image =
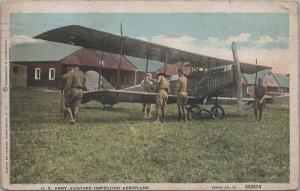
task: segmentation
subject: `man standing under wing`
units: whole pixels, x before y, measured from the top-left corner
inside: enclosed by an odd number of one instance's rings
[[[64,89],[68,79],[68,75],[73,71],[72,67],[68,66],[67,69],[67,74],[66,72],[63,76],[62,74],[61,81],[61,94],[62,92],[61,101],[61,113],[60,111],[61,117],[63,116],[65,120],[67,118],[66,103],[66,95],[64,91]]]
[[[141,88],[142,92],[151,92],[151,90],[153,86],[153,82],[149,80],[152,76],[152,74],[151,73],[147,73],[146,77],[145,79],[141,81]],[[151,117],[151,103],[143,103],[142,113],[143,113],[145,119],[150,119]]]
[[[150,79],[151,81],[157,84],[157,90],[156,107],[156,120],[153,122],[158,123],[160,122],[159,112],[161,109],[162,115],[162,119],[163,123],[165,120],[165,116],[166,106],[168,98],[168,94],[170,91],[169,83],[164,74],[163,73],[159,73],[157,79]]]
[[[83,72],[79,70],[79,66],[80,65],[77,64],[73,65],[73,72],[69,73],[68,77],[67,82],[64,88],[64,91],[66,95],[66,109],[70,118],[69,124],[74,124],[76,121],[79,108],[83,94],[83,89],[85,89],[85,76]]]
[[[179,121],[187,121],[186,109],[187,99],[187,79],[184,75],[182,69],[178,69],[178,77],[179,75],[178,83],[179,87],[177,95],[177,101],[178,111],[178,115]]]
[[[266,88],[263,86],[262,85],[262,81],[264,81],[260,78],[259,80],[258,78],[258,84],[259,82],[258,86],[255,87],[254,100],[254,114],[257,121],[257,117],[258,112],[256,111],[259,111],[259,118],[258,120],[261,121],[263,108],[264,104],[264,101],[266,92]]]

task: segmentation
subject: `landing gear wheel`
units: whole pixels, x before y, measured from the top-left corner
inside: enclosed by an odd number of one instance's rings
[[[223,108],[219,105],[214,105],[211,109],[211,117],[215,119],[223,119],[225,115],[225,112]]]
[[[198,106],[194,105],[196,106],[190,106],[188,109],[188,119],[191,120],[200,120],[202,117],[202,109]]]

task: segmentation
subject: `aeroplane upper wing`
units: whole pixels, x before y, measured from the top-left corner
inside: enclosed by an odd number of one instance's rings
[[[227,65],[231,64],[234,61],[225,60],[198,54],[185,51],[149,42],[131,38],[125,36],[121,36],[96,30],[93,29],[75,25],[66,26],[58,28],[48,31],[37,36],[34,38],[57,42],[76,45],[76,46],[80,46],[85,48],[101,50],[107,52],[118,54],[126,55],[135,57],[147,59],[163,62],[167,61],[168,64],[172,64],[177,63],[181,61],[185,62],[189,62],[195,66],[205,68],[213,68],[218,66]],[[254,73],[258,71],[272,68],[264,66],[245,63],[240,63],[241,69],[243,73]]]

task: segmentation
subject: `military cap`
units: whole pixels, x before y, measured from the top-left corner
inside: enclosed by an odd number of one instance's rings
[[[183,74],[183,70],[180,68],[178,68],[178,74]]]
[[[75,68],[79,68],[79,64],[77,63],[75,64],[73,64],[72,67]]]
[[[165,78],[165,74],[163,73],[159,73],[158,75],[157,73],[157,78],[160,76],[164,76]]]

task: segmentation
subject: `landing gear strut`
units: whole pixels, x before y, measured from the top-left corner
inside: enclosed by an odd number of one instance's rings
[[[219,120],[223,119],[225,116],[225,112],[223,108],[218,104],[218,100],[216,96],[215,102],[211,109],[209,110],[206,109],[202,106],[204,106],[206,102],[208,97],[207,96],[204,100],[203,104],[201,106],[195,105],[191,105],[186,108],[188,112],[188,119],[191,120],[198,120],[203,119],[203,113],[205,112],[209,114],[211,118]]]

